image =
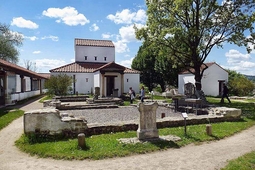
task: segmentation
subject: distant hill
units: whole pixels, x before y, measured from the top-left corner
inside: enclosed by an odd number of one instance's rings
[[[250,80],[254,82],[255,82],[255,76],[249,75],[243,75],[246,77]]]

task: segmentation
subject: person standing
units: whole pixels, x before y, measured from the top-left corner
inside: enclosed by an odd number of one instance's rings
[[[132,104],[135,97],[135,93],[133,89],[132,88],[131,86],[129,89],[130,103],[131,104]]]
[[[142,86],[140,92],[140,98],[141,102],[144,102],[145,93],[144,86]]]
[[[225,83],[223,83],[223,92],[221,100],[221,103],[224,103],[224,98],[226,98],[230,104],[231,102],[228,96],[229,90]]]

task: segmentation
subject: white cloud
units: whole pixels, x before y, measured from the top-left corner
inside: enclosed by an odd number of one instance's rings
[[[40,51],[34,51],[33,54],[40,54],[42,52]]]
[[[128,42],[136,40],[135,35],[135,31],[133,27],[133,25],[128,25],[130,26],[124,26],[119,29],[119,33],[121,38],[123,42]]]
[[[129,59],[131,60],[124,60],[117,63],[121,65],[122,65],[126,67],[131,68],[131,65],[134,58]]]
[[[243,54],[238,51],[239,50],[232,49],[228,51],[225,55],[227,58],[228,65],[229,64],[239,63],[241,61],[245,60],[249,60],[250,58],[250,54]]]
[[[224,66],[222,67],[227,68],[231,70],[234,70],[243,74],[252,75],[254,75],[255,71],[253,71],[255,66],[255,62],[248,61],[252,58],[251,57],[250,54],[243,54],[237,50],[233,49],[230,49],[225,55],[227,58],[227,62],[228,66]]]
[[[40,39],[44,39],[42,40],[46,39],[51,39],[53,41],[58,41],[60,39],[56,36],[55,36],[49,35],[51,36],[45,36]]]
[[[13,20],[11,22],[12,27],[14,25],[21,28],[36,29],[39,27],[37,24],[29,20],[27,20],[22,17],[16,17],[18,18],[13,18]]]
[[[108,39],[112,36],[108,33],[103,33],[102,36],[103,37],[101,38]]]
[[[131,12],[129,9],[125,9],[120,12],[118,10],[115,15],[111,14],[108,15],[107,18],[108,19],[112,21],[117,24],[130,24],[134,22],[140,22],[145,23],[147,19],[146,12],[142,9],[141,9],[136,12]]]
[[[250,57],[250,55],[248,54],[243,54],[239,52],[239,51],[234,49],[230,49],[229,52],[226,53],[226,57],[240,59],[249,59]]]
[[[73,7],[70,7],[70,6],[62,9],[58,8],[49,8],[46,10],[44,10],[42,14],[51,18],[57,18],[56,22],[58,23],[62,22],[70,26],[75,26],[81,24],[79,25],[84,25],[90,22],[83,14],[79,14],[77,10]]]
[[[25,39],[30,39],[28,40],[34,41],[38,39],[36,36],[30,36],[32,37],[27,36],[24,36]]]
[[[120,40],[116,42],[113,42],[115,46],[115,50],[118,54],[119,53],[129,52],[129,49],[126,43]]]
[[[64,65],[67,63],[63,60],[51,59],[37,59],[36,61],[35,59],[36,65],[36,67],[41,68],[45,68],[50,69],[46,71],[49,71],[51,69],[53,69]]]
[[[90,27],[90,31],[95,31],[99,30],[99,28],[95,23]]]
[[[138,22],[145,23],[147,19],[147,16],[145,10],[141,9],[139,9],[136,14],[135,18],[134,19],[135,22]]]

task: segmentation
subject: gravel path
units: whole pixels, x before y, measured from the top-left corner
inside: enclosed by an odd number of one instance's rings
[[[146,154],[129,156],[130,157],[108,159],[95,161],[91,160],[75,161],[77,160],[69,161],[38,158],[35,156],[30,156],[20,151],[14,146],[14,142],[20,137],[23,132],[23,119],[22,117],[12,122],[9,126],[8,126],[0,131],[0,170],[84,170],[82,169],[91,170],[157,170],[200,170],[215,170],[225,166],[230,159],[234,159],[244,154],[255,150],[255,126],[233,136],[225,139],[199,145],[190,145],[177,149],[169,149],[165,151],[160,151]],[[42,105],[36,101],[35,102],[19,108],[25,110],[34,109],[42,107]]]
[[[116,108],[110,109],[89,109],[79,110],[75,110],[59,111],[62,113],[66,113],[71,114],[77,117],[83,116],[87,120],[88,124],[91,124],[96,123],[96,124],[112,122],[126,122],[124,121],[133,122],[137,122],[138,124],[139,116],[139,112],[136,106],[125,106],[123,107]],[[165,107],[159,106],[157,110],[157,114],[156,115],[157,119],[161,119],[161,114],[164,113],[166,117],[182,117],[180,113],[176,113],[174,112],[170,109]]]

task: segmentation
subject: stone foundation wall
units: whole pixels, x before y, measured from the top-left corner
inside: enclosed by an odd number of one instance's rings
[[[26,112],[25,111],[23,122],[24,120],[24,132],[26,135],[31,134],[55,135],[76,135],[80,133],[84,133],[87,128],[87,124],[86,120],[79,118],[70,117],[67,115],[60,116],[59,110],[50,108],[45,108],[43,109],[33,110]]]
[[[122,132],[129,131],[136,131],[138,128],[138,123],[131,123],[127,124],[108,124],[100,126],[98,125],[88,125],[88,129],[86,129],[85,133],[87,136],[94,135],[110,133]],[[173,127],[180,127],[184,126],[184,119],[173,120],[169,119],[163,119],[161,120],[157,120],[157,127],[158,129],[162,128]],[[210,123],[227,122],[233,122],[240,121],[242,120],[240,116],[238,117],[226,117],[218,116],[220,117],[215,117],[209,118],[210,122]],[[186,119],[186,124],[188,125],[192,125],[205,124],[209,123],[208,121],[208,117],[200,117],[202,118],[192,119]]]

